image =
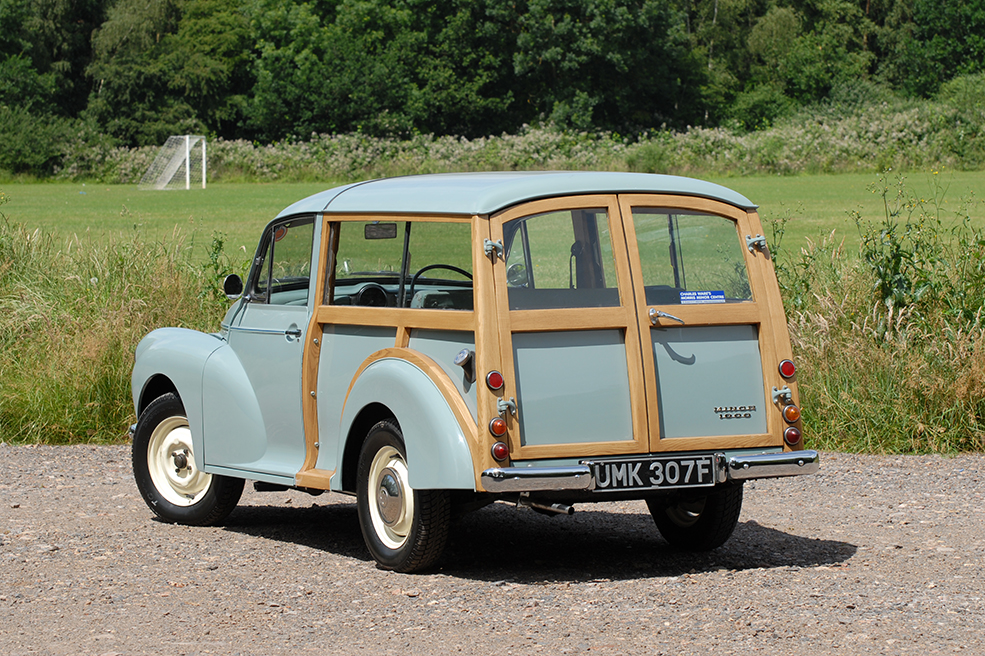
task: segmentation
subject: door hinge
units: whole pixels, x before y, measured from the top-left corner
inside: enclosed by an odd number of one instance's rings
[[[484,251],[487,256],[492,258],[494,262],[498,258],[505,258],[504,255],[505,252],[503,242],[500,240],[494,241],[490,239],[484,239]]]
[[[507,400],[501,398],[497,400],[497,406],[499,414],[503,416],[508,410],[512,416],[516,416],[517,410],[516,402],[514,397],[511,397]]]
[[[765,255],[767,259],[770,259],[770,253],[765,236],[757,234],[755,237],[748,235],[746,237],[746,242],[748,250],[753,253],[758,249]]]
[[[777,405],[778,401],[788,404],[792,403],[792,392],[788,386],[785,385],[781,388],[772,387],[772,395],[773,403]]]

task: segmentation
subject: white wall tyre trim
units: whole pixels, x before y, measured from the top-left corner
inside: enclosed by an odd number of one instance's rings
[[[414,513],[414,490],[410,487],[408,468],[402,455],[393,447],[386,446],[376,453],[371,464],[368,479],[373,498],[369,504],[369,510],[375,533],[383,544],[389,549],[398,550],[406,543],[413,525]]]
[[[150,437],[147,452],[147,460],[148,472],[155,488],[166,501],[178,507],[189,507],[199,502],[208,491],[212,482],[212,475],[199,470],[194,454],[191,433],[186,417],[173,416],[163,420],[155,428]]]

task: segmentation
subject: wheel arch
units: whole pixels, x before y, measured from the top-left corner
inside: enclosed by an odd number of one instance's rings
[[[131,377],[131,389],[135,411],[139,414],[160,395],[170,392],[176,394],[184,408],[197,454],[204,454],[202,389],[204,368],[207,361],[225,342],[214,335],[183,328],[161,328],[153,331],[143,338],[136,348],[134,365]]]
[[[391,419],[397,423],[399,428],[399,423],[389,408],[381,403],[371,403],[361,409],[353,421],[346,436],[345,445],[342,460],[342,490],[348,492],[355,493],[357,486],[357,476],[358,462],[362,445],[372,427],[382,420]]]
[[[139,394],[136,406],[136,415],[139,417],[149,404],[158,398],[169,393],[173,393],[183,403],[180,392],[168,376],[164,374],[156,374],[146,381],[143,388]]]
[[[342,461],[342,486],[345,491],[355,491],[356,467],[361,446],[371,427],[380,420],[390,418],[396,421],[403,435],[412,486],[418,489],[476,489],[472,450],[470,442],[474,440],[475,429],[457,415],[432,377],[444,375],[439,366],[425,356],[412,351],[415,362],[396,356],[396,351],[410,351],[406,349],[393,349],[371,356],[357,374],[349,390],[342,413],[341,432],[346,438]],[[426,374],[418,364],[432,370]]]

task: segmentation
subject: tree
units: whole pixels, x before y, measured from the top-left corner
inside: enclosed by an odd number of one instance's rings
[[[524,94],[519,100],[560,125],[586,129],[597,127],[621,130],[632,130],[669,123],[679,125],[700,116],[700,88],[704,80],[704,73],[699,60],[689,51],[681,14],[673,11],[667,3],[650,0],[528,0],[526,13],[521,14],[514,64]]]

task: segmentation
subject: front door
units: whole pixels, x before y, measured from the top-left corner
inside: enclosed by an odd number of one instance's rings
[[[206,464],[236,470],[291,477],[301,468],[305,455],[301,397],[301,368],[304,338],[310,316],[309,305],[310,265],[312,254],[313,222],[310,217],[273,223],[265,233],[247,285],[249,299],[228,326],[228,349],[219,349],[206,365],[204,386],[206,450]],[[241,367],[248,383],[237,391],[210,384],[210,380],[229,380],[219,369]],[[224,408],[224,412],[209,411],[209,407]]]

